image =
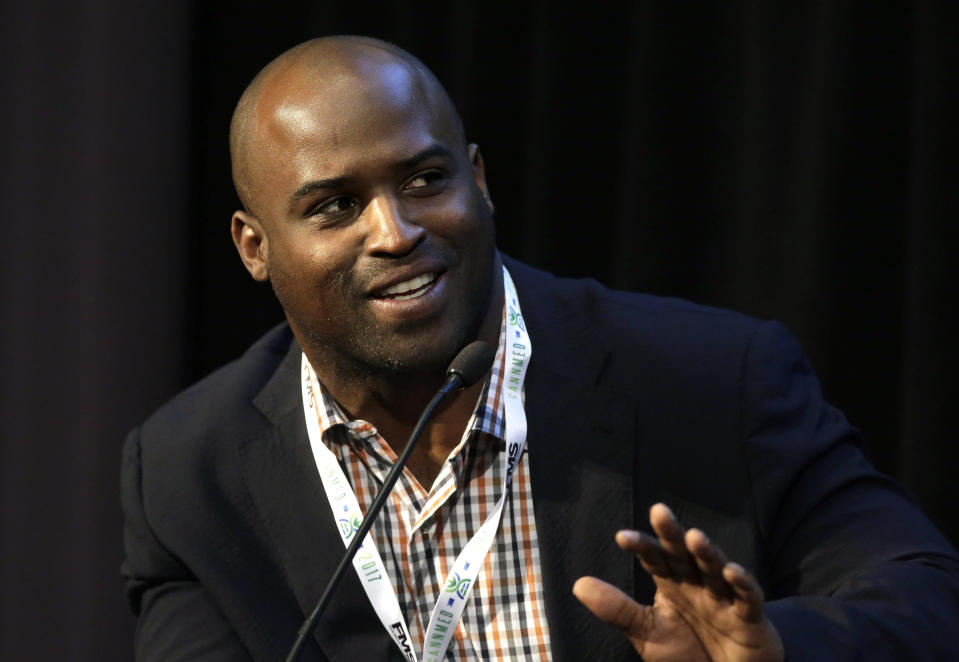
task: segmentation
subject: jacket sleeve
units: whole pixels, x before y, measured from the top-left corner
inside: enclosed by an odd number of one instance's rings
[[[758,569],[767,592],[767,614],[782,636],[788,662],[953,660],[959,647],[959,562],[955,551],[894,481],[875,470],[863,456],[858,434],[839,412],[823,401],[818,383],[794,340],[777,323],[763,325],[752,338],[744,367],[742,386],[742,431],[762,543],[762,567]]]
[[[122,569],[128,599],[138,619],[135,638],[135,659],[140,662],[162,661],[167,662],[242,662],[251,658],[204,588],[181,562],[165,549],[152,532],[143,504],[139,430],[133,430],[127,439],[124,447],[121,476],[125,556]]]

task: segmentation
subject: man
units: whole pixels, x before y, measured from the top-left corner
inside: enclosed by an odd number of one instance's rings
[[[255,280],[270,281],[288,319],[239,359],[174,399],[128,438],[124,457],[125,573],[129,597],[139,616],[137,655],[144,660],[280,660],[328,580],[359,520],[459,348],[478,338],[499,349],[488,379],[458,394],[430,421],[387,507],[300,659],[594,659],[697,660],[952,659],[959,620],[959,558],[894,484],[863,461],[853,429],[823,399],[794,342],[777,326],[682,302],[607,291],[593,282],[561,281],[501,256],[495,249],[490,198],[479,149],[466,141],[456,110],[435,78],[411,55],[374,39],[339,37],[309,41],[279,56],[256,77],[238,103],[230,133],[234,180],[244,207],[231,221],[239,255]]]

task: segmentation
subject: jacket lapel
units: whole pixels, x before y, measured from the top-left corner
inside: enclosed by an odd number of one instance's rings
[[[243,445],[240,451],[248,486],[267,540],[279,560],[305,619],[310,614],[345,551],[332,518],[311,451],[303,415],[299,385],[300,349],[296,342],[270,380],[253,401],[273,425],[265,434]],[[315,638],[327,660],[349,662],[359,659],[402,659],[377,618],[354,572],[348,571],[335,593],[315,632]],[[305,651],[300,660],[325,658],[315,649]]]
[[[634,560],[615,545],[614,533],[621,528],[635,526],[633,488],[635,432],[635,403],[625,394],[596,387],[609,356],[608,345],[594,332],[582,310],[571,310],[552,294],[551,280],[521,265],[507,262],[515,281],[532,346],[532,357],[526,382],[526,403],[531,476],[545,596],[553,655],[556,660],[611,659],[636,659],[635,653],[622,634],[595,618],[571,593],[572,584],[583,575],[595,575],[631,594],[634,590]]]

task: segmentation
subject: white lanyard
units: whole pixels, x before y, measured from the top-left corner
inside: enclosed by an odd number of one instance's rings
[[[499,500],[478,531],[459,554],[450,571],[432,612],[424,641],[421,662],[436,662],[443,658],[458,625],[475,579],[482,567],[497,531],[514,472],[525,447],[527,425],[522,400],[522,389],[531,353],[531,344],[522,318],[514,285],[504,266],[503,272],[506,307],[505,363],[501,376],[505,414],[506,452],[502,453],[504,472],[504,486]],[[313,386],[319,382],[305,354],[302,358],[302,391],[306,423],[315,462],[345,547],[362,522],[363,515],[356,498],[333,452],[322,442],[317,397]],[[380,621],[401,652],[411,661],[415,662],[409,633],[387,571],[369,533],[352,561],[358,577]],[[473,419],[463,435],[468,435]]]

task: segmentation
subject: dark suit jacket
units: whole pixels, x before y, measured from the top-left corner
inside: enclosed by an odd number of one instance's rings
[[[553,654],[556,660],[636,659],[623,637],[591,616],[569,593],[575,578],[587,574],[603,577],[649,603],[654,587],[643,571],[613,544],[613,532],[622,527],[647,528],[648,506],[664,500],[687,525],[701,527],[733,558],[757,574],[767,592],[769,615],[782,635],[789,660],[953,660],[959,619],[959,562],[954,551],[892,482],[864,461],[855,430],[821,398],[817,382],[792,338],[777,325],[681,301],[608,291],[592,281],[563,281],[508,260],[534,347],[526,385],[531,477]],[[128,596],[139,617],[137,652],[142,660],[280,660],[343,552],[309,448],[298,387],[299,350],[286,325],[270,332],[239,359],[178,396],[129,436],[124,453],[123,492]],[[349,572],[302,659],[339,661],[399,659],[353,574]]]

